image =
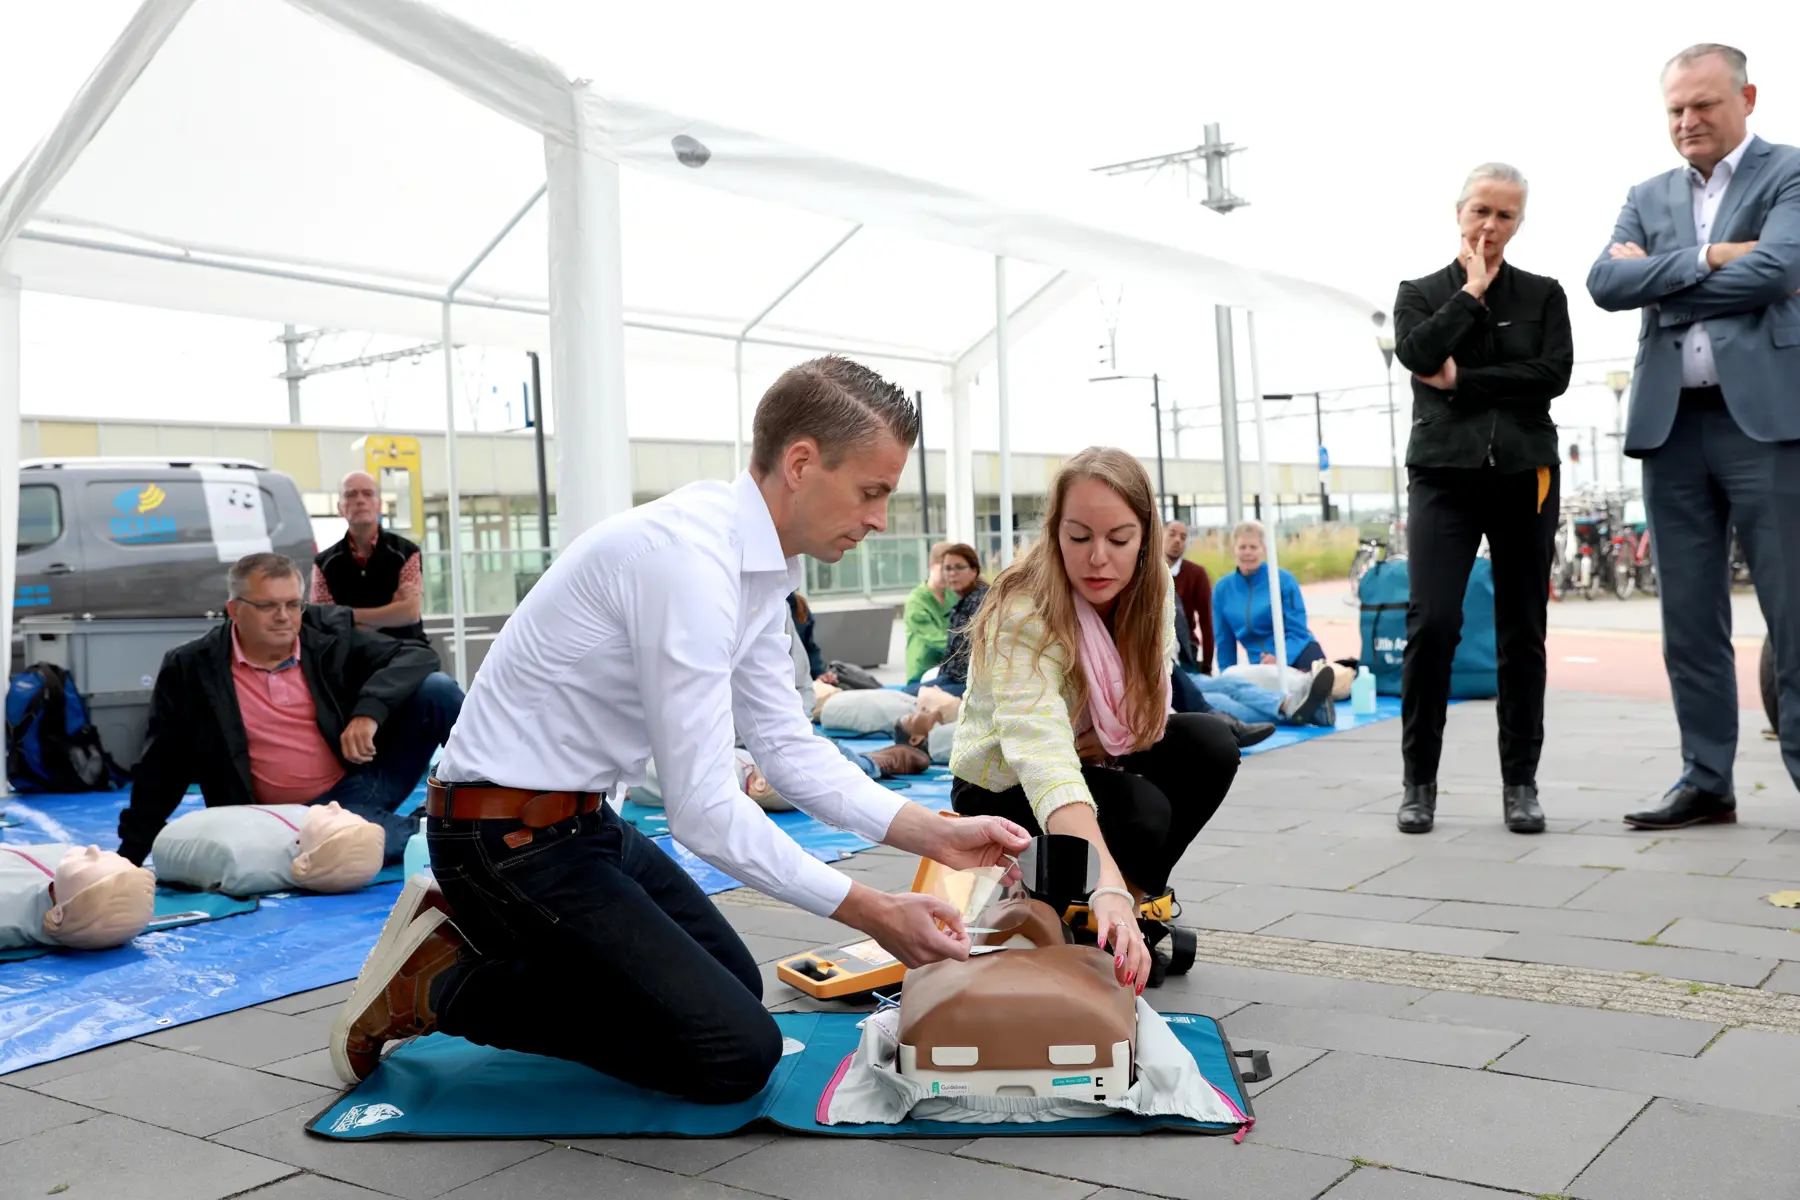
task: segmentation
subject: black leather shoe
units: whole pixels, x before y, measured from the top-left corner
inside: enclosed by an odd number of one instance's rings
[[[1248,724],[1235,717],[1215,711],[1214,715],[1218,716],[1232,732],[1239,748],[1244,748],[1257,744],[1272,735],[1277,727],[1272,723],[1263,722]]]
[[[1420,785],[1406,785],[1402,804],[1397,815],[1397,825],[1400,831],[1407,833],[1422,833],[1431,831],[1434,825],[1437,793],[1436,783]]]
[[[1681,783],[1672,788],[1656,806],[1627,813],[1623,819],[1627,824],[1640,829],[1669,830],[1707,823],[1736,823],[1735,797],[1728,793],[1723,795],[1707,792],[1687,783]]]
[[[1537,793],[1534,785],[1508,785],[1503,788],[1503,798],[1505,822],[1509,830],[1520,833],[1536,833],[1545,830],[1545,818],[1537,799]]]

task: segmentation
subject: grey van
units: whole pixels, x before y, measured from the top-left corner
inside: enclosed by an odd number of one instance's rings
[[[247,553],[272,550],[292,557],[302,568],[303,586],[309,589],[315,547],[311,524],[297,485],[285,474],[248,460],[201,458],[26,459],[20,469],[15,619],[59,615],[105,619],[183,618],[223,616],[228,566]]]

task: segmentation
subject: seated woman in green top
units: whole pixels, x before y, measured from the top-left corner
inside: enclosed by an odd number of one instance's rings
[[[942,568],[943,557],[951,543],[939,542],[931,547],[927,581],[916,587],[906,600],[903,611],[906,633],[906,665],[909,690],[915,690],[925,673],[944,659],[947,650],[949,614],[961,597],[944,583]]]

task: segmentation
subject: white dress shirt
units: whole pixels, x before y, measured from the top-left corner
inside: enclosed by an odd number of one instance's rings
[[[1707,250],[1724,195],[1749,145],[1750,139],[1747,135],[1745,140],[1714,168],[1710,181],[1703,178],[1698,170],[1690,166],[1687,170],[1690,186],[1697,240],[1700,278],[1705,278],[1711,271],[1707,258]],[[1682,387],[1689,388],[1716,386],[1719,382],[1709,335],[1703,322],[1693,322],[1682,346]]]
[[[655,758],[671,835],[693,853],[737,880],[820,916],[834,912],[850,889],[849,877],[806,853],[737,786],[733,750],[739,735],[770,784],[796,808],[878,843],[906,801],[872,780],[814,730],[796,701],[785,597],[803,580],[799,560],[785,558],[767,503],[747,471],[733,483],[700,481],[599,524],[571,544],[532,588],[488,652],[440,758],[437,779],[545,790],[616,790],[644,780],[647,759]]]

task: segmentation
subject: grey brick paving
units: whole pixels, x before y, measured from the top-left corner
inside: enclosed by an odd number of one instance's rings
[[[1253,1142],[1343,1158],[1357,1157],[1423,1173],[1534,1193],[1560,1193],[1649,1100],[1650,1096],[1516,1078],[1486,1072],[1335,1053],[1258,1099]]]
[[[1659,1099],[1576,1180],[1572,1192],[1584,1200],[1696,1200],[1701,1197],[1737,1200],[1783,1200],[1796,1194],[1796,1181],[1800,1179],[1800,1122],[1790,1118],[1752,1114],[1676,1100]]]
[[[794,1200],[859,1199],[969,1192],[1087,1200],[1236,1195],[1281,1200],[1475,1200],[1562,1193],[1588,1200],[1794,1196],[1800,1103],[1800,910],[1775,909],[1763,897],[1800,884],[1800,815],[1774,747],[1747,733],[1740,750],[1740,824],[1652,835],[1623,826],[1620,813],[1662,793],[1680,766],[1668,707],[1599,696],[1551,695],[1541,789],[1552,832],[1523,838],[1500,825],[1492,704],[1451,708],[1438,830],[1413,838],[1391,828],[1399,777],[1397,720],[1247,759],[1225,807],[1173,875],[1185,925],[1199,929],[1196,967],[1145,995],[1157,1008],[1219,1016],[1239,1049],[1267,1049],[1275,1077],[1251,1087],[1258,1119],[1250,1138],[1143,1137],[797,1138],[769,1131],[734,1138],[342,1143],[305,1134],[301,1126],[340,1088],[322,1046],[347,983],[0,1077],[0,1194],[40,1195],[65,1182],[70,1196],[339,1200],[626,1195]],[[743,889],[715,898],[759,958],[853,937],[846,928]],[[916,860],[881,849],[844,862],[864,882],[896,890],[910,884]],[[821,1007],[775,981],[763,963],[770,1008]],[[1602,767],[1590,752],[1597,739],[1614,751]],[[894,1168],[872,1185],[867,1163]]]

